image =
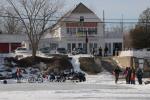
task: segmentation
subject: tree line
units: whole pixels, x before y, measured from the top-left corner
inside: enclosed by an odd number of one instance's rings
[[[129,45],[130,43],[130,46],[128,45],[130,48],[141,49],[146,48],[150,48],[150,8],[147,8],[147,9],[143,11],[140,15],[137,23],[135,27],[136,28],[131,29],[129,33],[129,35],[127,39],[129,40],[128,43]]]

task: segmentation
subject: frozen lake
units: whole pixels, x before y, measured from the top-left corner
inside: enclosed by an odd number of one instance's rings
[[[87,81],[83,83],[74,83],[70,82],[62,83],[33,83],[31,84],[27,83],[15,84],[11,84],[3,85],[5,84],[0,84],[0,100],[109,100],[107,99],[114,100],[150,100],[150,85],[137,85],[139,84],[133,85],[126,85],[124,81],[125,80],[120,80],[118,84],[116,84],[115,85],[113,76],[105,72],[98,75],[88,75],[87,77]]]

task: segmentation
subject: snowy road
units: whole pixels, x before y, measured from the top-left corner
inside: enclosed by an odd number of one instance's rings
[[[119,81],[119,84],[114,84],[114,81],[113,76],[105,72],[98,75],[93,75],[87,76],[87,81],[83,83],[44,83],[40,84],[36,83],[30,84],[26,83],[18,84],[8,84],[6,85],[0,84],[0,100],[110,100],[150,100],[150,85],[126,85],[124,81]]]

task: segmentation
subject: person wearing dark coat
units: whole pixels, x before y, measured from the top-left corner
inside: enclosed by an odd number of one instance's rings
[[[92,51],[93,57],[95,54],[95,48],[93,48]]]
[[[130,67],[128,68],[127,79],[127,84],[130,84],[131,82],[131,73],[132,71]]]
[[[138,82],[141,86],[142,82],[143,72],[141,68],[138,68],[136,72],[137,80],[138,78]]]
[[[105,46],[104,51],[104,56],[108,56],[108,48],[109,47]]]
[[[118,66],[114,69],[115,79],[115,83],[119,82],[118,81],[120,72],[122,72],[120,68]]]
[[[117,49],[113,48],[113,56],[117,55],[115,54],[116,50]]]
[[[127,78],[128,74],[128,70],[129,68],[127,66],[123,74],[124,75],[126,80],[126,84],[128,84],[128,76]]]
[[[102,56],[102,48],[100,46],[99,51],[99,56]]]

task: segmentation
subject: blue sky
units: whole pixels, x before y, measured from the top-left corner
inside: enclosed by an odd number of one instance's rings
[[[124,18],[129,19],[137,19],[142,12],[144,10],[149,7],[150,7],[150,0],[64,0],[66,1],[65,4],[66,8],[68,9],[72,8],[76,5],[81,2],[86,5],[86,6],[90,8],[101,18],[102,18],[102,13],[104,9],[105,12],[105,17],[109,19],[117,18],[121,18],[122,14]]]
[[[138,19],[140,14],[142,13],[142,11],[149,7],[150,7],[150,0],[64,0],[65,2],[65,11],[67,11],[72,8],[76,6],[75,5],[79,4],[81,2],[86,5],[86,6],[92,10],[101,18],[102,18],[102,13],[104,9],[105,12],[105,17],[108,19],[112,19],[117,18],[115,19],[120,19],[122,16],[123,14],[124,19]],[[6,0],[1,0],[1,5],[5,4],[6,2]],[[63,0],[59,0],[61,1]]]

